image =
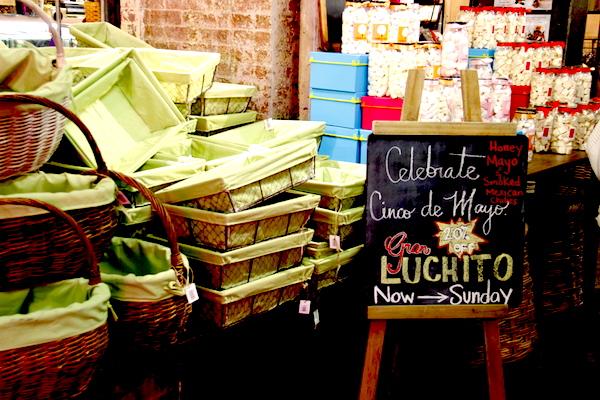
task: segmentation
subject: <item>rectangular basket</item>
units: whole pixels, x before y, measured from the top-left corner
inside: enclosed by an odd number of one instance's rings
[[[311,227],[315,228],[315,237],[322,240],[328,241],[330,235],[336,235],[340,237],[340,242],[345,245],[363,239],[361,236],[363,232],[363,222],[362,220],[365,208],[364,205],[339,212],[324,209],[317,207],[310,222]]]
[[[221,212],[239,212],[249,208],[310,179],[314,176],[316,152],[316,141],[311,140],[292,143],[272,149],[265,149],[258,152],[246,152],[202,174],[195,176],[171,186],[156,194],[162,201],[188,207]]]
[[[197,247],[181,244],[181,250],[188,258],[197,282],[207,288],[218,290],[226,290],[276,273],[299,264],[302,259],[304,246],[311,240],[314,232],[308,228],[299,232],[223,253]],[[158,240],[153,235],[153,239]]]
[[[250,245],[266,240],[294,233],[302,229],[318,204],[319,196],[297,192],[287,192],[276,196],[263,205],[236,213],[222,213],[172,205],[166,205],[175,228],[179,241],[186,244],[204,246],[219,250],[228,250]]]
[[[260,314],[269,311],[286,302],[294,300],[299,297],[303,290],[304,283],[310,279],[315,268],[311,265],[301,266],[277,273],[268,277],[220,292],[204,288],[199,289],[200,300],[198,302],[199,312],[195,313],[201,319],[219,328],[226,328],[242,321],[253,315]]]
[[[319,259],[307,258],[303,259],[303,265],[314,265],[315,269],[313,276],[317,283],[317,289],[320,289],[336,283],[346,278],[350,271],[352,262],[359,253],[363,249],[364,245],[359,245],[332,255]]]
[[[246,111],[241,113],[217,115],[205,116],[190,115],[190,119],[196,121],[196,132],[201,135],[210,136],[227,130],[233,128],[255,122],[258,115],[256,111]]]
[[[319,160],[316,165],[315,176],[316,177],[295,188],[300,191],[317,194],[322,196],[318,207],[334,211],[340,211],[359,206],[364,204],[364,190],[366,178],[366,166],[362,164],[351,163],[331,160]]]
[[[206,116],[227,114],[242,113],[246,111],[252,97],[257,91],[256,86],[250,85],[243,85],[219,82],[214,82],[211,88],[208,90],[193,103],[191,107],[192,114],[202,116]]]

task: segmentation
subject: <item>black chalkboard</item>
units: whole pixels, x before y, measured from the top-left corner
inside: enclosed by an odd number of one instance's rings
[[[526,183],[528,141],[525,136],[466,136],[370,135],[368,140],[366,225],[367,229],[367,258],[374,277],[370,305],[409,305],[508,304],[515,307],[520,300],[522,289],[522,263],[524,243],[524,202]]]

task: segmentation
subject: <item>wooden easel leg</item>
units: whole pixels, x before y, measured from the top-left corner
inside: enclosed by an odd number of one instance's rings
[[[359,400],[376,400],[378,378],[381,361],[387,321],[385,320],[371,320],[364,364],[360,392]]]
[[[498,320],[496,319],[492,319],[490,320],[484,320],[483,324],[485,340],[486,362],[487,374],[488,378],[489,398],[491,400],[505,400],[505,392],[503,371],[503,367],[500,348],[500,338]]]

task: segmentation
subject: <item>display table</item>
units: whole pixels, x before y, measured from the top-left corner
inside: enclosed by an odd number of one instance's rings
[[[557,168],[569,166],[576,163],[581,163],[588,158],[585,151],[575,151],[568,155],[554,154],[544,154],[538,153],[534,154],[533,160],[529,162],[528,169],[528,176],[532,177],[542,173],[553,171]]]

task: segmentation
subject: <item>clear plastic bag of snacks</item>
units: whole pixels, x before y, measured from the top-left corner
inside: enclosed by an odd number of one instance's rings
[[[494,29],[496,21],[496,14],[493,7],[480,7],[477,13],[471,39],[471,44],[473,48],[479,48],[496,49],[496,42],[494,33]]]
[[[439,79],[426,79],[424,82],[424,86],[422,94],[419,115],[419,121],[428,122],[450,122],[450,112],[442,91],[442,87]]]
[[[580,150],[585,150],[585,146],[590,135],[595,126],[595,114],[592,105],[586,104],[588,105],[578,105],[578,111],[576,115],[577,119],[577,128],[574,143],[574,148]]]
[[[574,141],[577,128],[576,108],[562,107],[558,107],[555,116],[553,125],[550,149],[552,152],[560,154],[570,154],[574,147]]]
[[[537,113],[536,109],[526,108],[518,108],[515,113],[513,120],[517,125],[517,134],[525,135],[528,139],[528,161],[532,161],[536,136],[536,119]]]
[[[469,44],[472,48],[472,40],[477,12],[477,8],[475,7],[461,6],[459,12],[457,20],[459,22],[465,22],[469,36]]]
[[[535,107],[540,106],[544,106],[553,100],[553,96],[552,96],[557,70],[548,68],[537,68],[532,75],[530,101],[530,105]]]
[[[492,83],[493,91],[493,96],[492,107],[493,113],[492,122],[510,122],[510,117],[511,97],[512,93],[510,83],[507,79],[493,79]]]
[[[344,10],[342,14],[342,53],[355,54],[368,53],[370,50],[370,44],[368,40],[369,21],[369,17],[366,4],[355,2],[347,2]]]
[[[578,104],[589,104],[592,84],[592,80],[591,69],[586,67],[580,67],[582,68],[577,68],[577,72],[575,76],[576,84],[576,99]]]
[[[557,70],[552,93],[553,93],[553,100],[562,104],[564,104],[568,107],[576,107],[577,103],[577,82],[576,78],[577,70],[572,68],[562,68]]]
[[[388,95],[393,98],[404,98],[409,70],[417,67],[416,62],[416,49],[415,45],[409,44],[397,44],[392,46],[393,50],[389,56],[390,63],[389,66],[389,72]]]
[[[390,30],[390,8],[384,5],[376,5],[369,8],[368,9],[369,22],[368,39],[371,43],[380,43],[389,42]]]
[[[536,129],[534,147],[535,152],[546,152],[550,150],[550,147],[552,135],[552,131],[555,113],[553,107],[536,107]]]
[[[373,46],[369,55],[368,80],[368,96],[385,96],[388,90],[389,76],[390,54],[393,51],[388,44],[377,44]]]
[[[441,55],[442,61],[441,76],[448,77],[458,76],[461,70],[468,68],[468,62],[469,40],[466,24],[459,22],[447,23],[442,40],[442,50]]]
[[[406,5],[390,5],[390,30],[389,41],[395,43],[414,43],[419,41],[420,35],[420,25],[419,4],[410,4]]]
[[[480,79],[479,84],[480,100],[481,112],[482,122],[492,122],[494,113],[493,112],[493,90],[492,79]]]

